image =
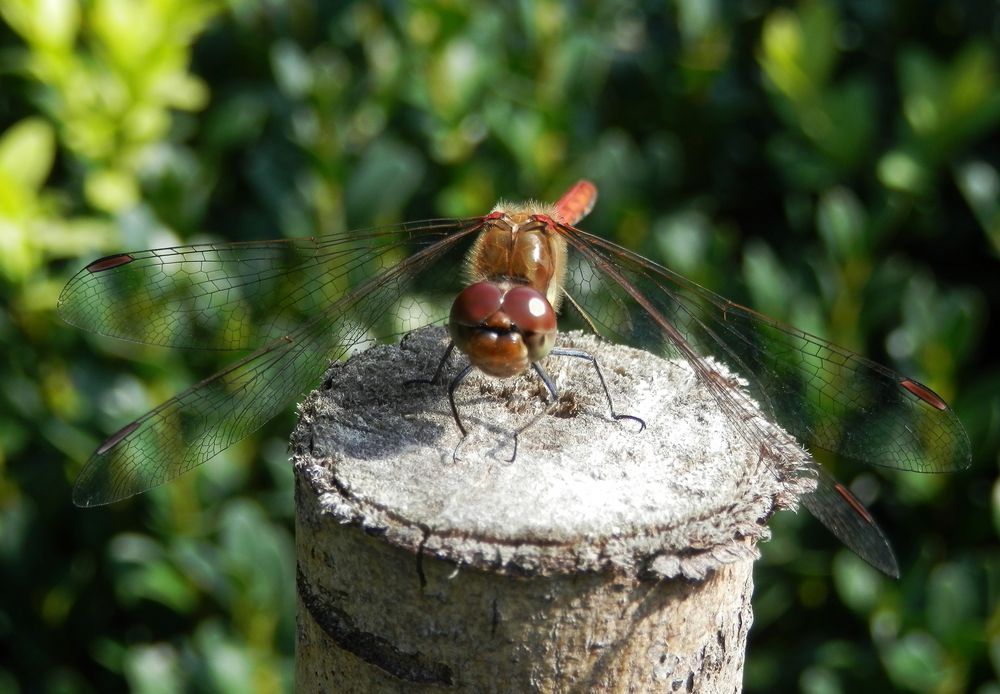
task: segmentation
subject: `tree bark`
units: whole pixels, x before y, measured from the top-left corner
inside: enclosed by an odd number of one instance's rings
[[[430,327],[408,336],[400,346],[377,347],[331,368],[323,387],[308,397],[291,442],[296,473],[298,584],[297,690],[305,692],[740,691],[747,633],[751,623],[752,566],[758,541],[767,537],[766,519],[778,508],[789,507],[814,484],[795,464],[761,460],[761,449],[738,436],[688,365],[576,334],[560,335],[560,345],[588,351],[599,359],[616,412],[642,418],[644,431],[633,420],[614,420],[592,364],[580,358],[550,357],[543,364],[561,391],[559,402],[546,406],[544,385],[533,372],[500,382],[474,372],[456,391],[459,413],[470,434],[463,440],[450,412],[445,387],[406,383],[432,375],[448,341],[445,331]],[[447,380],[465,359],[455,356]],[[785,460],[805,460],[800,452]]]

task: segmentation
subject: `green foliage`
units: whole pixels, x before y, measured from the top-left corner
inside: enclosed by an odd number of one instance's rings
[[[834,467],[882,521],[899,554],[903,579],[889,582],[851,555],[806,515],[779,514],[759,567],[746,680],[747,691],[998,691],[1000,533],[1000,371],[995,353],[1000,243],[1000,28],[995,2],[954,0],[926,5],[819,0],[779,5],[692,0],[592,3],[539,2],[275,3],[180,0],[10,0],[0,4],[0,341],[0,582],[0,691],[290,691],[295,608],[291,477],[285,449],[291,414],[194,472],[135,500],[84,512],[70,505],[70,486],[86,457],[109,433],[234,357],[176,352],[87,336],[57,322],[53,308],[70,273],[101,254],[210,238],[232,240],[314,234],[408,219],[481,213],[499,198],[551,198],[580,176],[597,181],[602,199],[585,225],[726,295],[913,375],[955,404],[973,439],[974,469],[948,478]]]

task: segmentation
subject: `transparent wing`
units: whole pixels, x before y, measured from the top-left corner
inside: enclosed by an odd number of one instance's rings
[[[749,381],[748,393],[773,419],[808,449],[821,448],[840,456],[887,468],[925,472],[943,472],[965,468],[971,460],[968,436],[954,412],[929,388],[849,351],[729,301],[667,269],[603,239],[569,227],[561,228],[573,252],[565,288],[597,331],[615,342],[624,342],[670,358],[684,357],[711,389],[721,409],[729,415],[733,426],[751,445],[774,451],[767,443],[775,435],[754,418],[741,416],[746,410],[746,395],[719,377],[702,357],[712,355]],[[872,517],[848,491],[815,465],[819,486],[803,502],[835,535],[873,565],[893,576],[899,573],[892,550]]]
[[[481,221],[473,221],[409,225],[378,231],[377,244],[362,250],[355,235],[323,240],[325,253],[338,253],[367,269],[378,268],[356,289],[344,292],[307,321],[229,367],[171,399],[120,430],[99,447],[80,474],[74,490],[74,502],[82,507],[106,504],[146,491],[203,463],[266,423],[319,380],[329,363],[375,342],[446,318],[449,300],[403,301],[403,296],[453,296],[458,278],[453,265],[460,261],[459,242],[480,229]],[[245,245],[236,250],[237,257],[229,256],[230,246],[212,246],[208,257],[221,269],[242,267]],[[178,340],[192,338],[186,318],[162,322],[168,328],[163,337]],[[405,240],[420,250],[397,263],[398,247]],[[203,246],[175,249],[175,259],[206,251]],[[319,282],[300,286],[299,291],[321,291],[329,285]],[[95,308],[109,303],[91,301],[90,312],[102,318],[104,312]],[[211,281],[201,277],[198,286],[211,287]],[[186,306],[188,295],[171,306]],[[296,298],[284,297],[299,306],[304,304]],[[171,315],[184,316],[183,310]]]
[[[817,489],[802,498],[803,505],[842,542],[859,556],[873,566],[891,577],[898,578],[900,574],[898,564],[889,541],[870,513],[850,491],[817,465]]]
[[[861,356],[727,300],[669,270],[605,240],[574,229],[566,237],[586,263],[568,277],[567,289],[608,337],[671,356],[712,355],[733,366],[749,380],[753,398],[773,412],[777,422],[803,444],[872,465],[918,472],[946,472],[966,468],[971,460],[969,440],[962,424],[946,403],[929,388]],[[668,322],[692,349],[682,349],[662,325]],[[622,286],[623,281],[635,289],[635,296]]]
[[[173,347],[235,350],[252,349],[284,335],[307,319],[339,300],[345,291],[393,263],[401,261],[415,245],[457,229],[461,220],[433,220],[416,223],[307,238],[252,242],[191,245],[118,254],[93,261],[74,276],[63,289],[58,302],[59,315],[68,322],[85,330],[131,341]]]

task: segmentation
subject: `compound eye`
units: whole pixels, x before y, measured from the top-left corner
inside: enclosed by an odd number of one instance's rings
[[[477,282],[467,287],[458,295],[453,303],[449,320],[454,324],[473,327],[481,324],[490,316],[499,310],[503,302],[503,294],[501,290],[496,284],[489,282]]]
[[[503,299],[503,307],[504,311],[523,334],[538,333],[554,333],[556,329],[556,315],[550,304],[543,294],[530,287],[525,286],[514,288],[507,292]]]

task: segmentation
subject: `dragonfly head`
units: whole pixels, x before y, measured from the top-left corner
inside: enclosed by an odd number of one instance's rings
[[[554,345],[557,328],[555,311],[544,295],[530,286],[503,280],[476,282],[465,288],[454,301],[450,314],[449,331],[457,347],[466,354],[474,365],[489,375],[502,378],[517,375],[547,355]]]

